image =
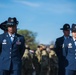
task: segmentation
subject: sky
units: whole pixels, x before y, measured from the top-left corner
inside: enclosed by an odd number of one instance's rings
[[[16,17],[19,22],[18,28],[21,29],[27,29],[29,30],[37,33],[36,40],[37,42],[45,44],[49,44],[51,41],[55,41],[56,39],[57,38],[63,35],[63,31],[59,29],[62,28],[65,23],[71,24],[69,25],[71,26],[74,22],[76,25],[76,0],[0,0],[0,23],[8,19],[8,17]],[[0,28],[0,34],[4,33],[3,32]]]

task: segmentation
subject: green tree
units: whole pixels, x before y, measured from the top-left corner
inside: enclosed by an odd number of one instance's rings
[[[25,30],[18,30],[17,32],[22,35],[24,36],[25,40],[25,44],[29,45],[31,49],[36,49],[36,48],[38,44],[35,39],[36,39],[37,33],[31,32],[33,31]]]

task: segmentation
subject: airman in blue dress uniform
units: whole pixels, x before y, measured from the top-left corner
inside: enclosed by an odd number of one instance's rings
[[[21,75],[21,64],[22,66],[21,62],[22,64],[21,59],[22,58],[25,48],[25,41],[23,36],[18,34],[17,33],[17,26],[18,22],[16,18],[15,17],[13,18],[9,17],[6,24],[7,28],[7,32],[0,35],[0,75]],[[11,38],[12,35],[12,40]]]
[[[59,30],[63,30],[63,36],[60,37],[56,39],[55,46],[55,51],[57,55],[58,59],[58,67],[59,65],[58,75],[65,75],[65,67],[63,61],[64,61],[63,52],[63,45],[64,41],[66,38],[70,38],[70,25],[67,23],[62,26],[64,27]]]
[[[65,63],[66,67],[66,71],[65,75],[76,75],[76,24],[72,24],[71,33],[72,31],[72,37],[65,40],[64,43],[63,54],[66,60]]]

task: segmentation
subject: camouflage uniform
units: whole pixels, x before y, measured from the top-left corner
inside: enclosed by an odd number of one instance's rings
[[[49,57],[49,75],[57,75],[58,73],[58,59],[56,54],[54,50],[54,46],[52,45],[50,46]]]
[[[48,71],[49,67],[48,69],[49,63],[49,58],[47,54],[47,51],[46,50],[42,50],[41,59],[41,70],[40,75],[47,75]]]
[[[41,67],[40,63],[41,59],[41,52],[38,47],[37,50],[36,50],[34,55],[33,58],[33,62],[35,67],[36,75],[40,75]]]
[[[32,59],[30,54],[29,51],[30,48],[26,48],[26,49],[23,56],[22,61],[22,75],[32,75],[33,71]]]

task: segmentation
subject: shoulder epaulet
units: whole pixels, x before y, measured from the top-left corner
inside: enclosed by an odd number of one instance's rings
[[[60,37],[56,38],[59,39],[63,38],[63,36],[62,36]]]

